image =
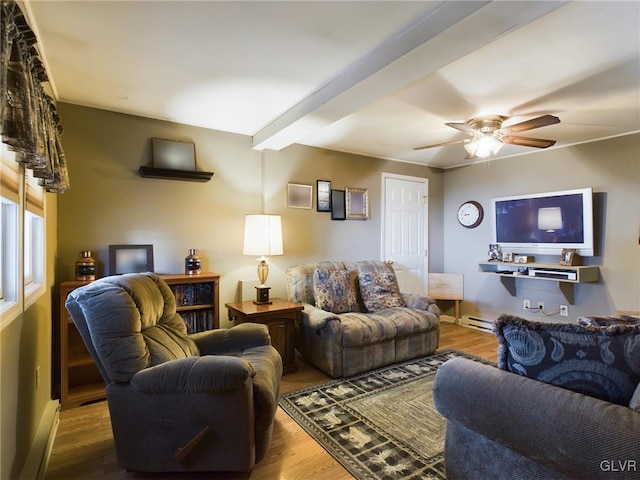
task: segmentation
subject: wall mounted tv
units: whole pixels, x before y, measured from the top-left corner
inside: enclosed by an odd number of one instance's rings
[[[496,198],[492,198],[493,242],[499,244],[502,250],[525,254],[560,254],[563,248],[573,248],[581,256],[594,256],[593,215],[593,197],[592,188],[588,188]]]

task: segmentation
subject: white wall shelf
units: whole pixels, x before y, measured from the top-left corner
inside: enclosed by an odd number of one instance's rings
[[[509,292],[512,296],[516,296],[516,279],[535,280],[553,281],[557,282],[559,288],[569,303],[573,305],[573,284],[597,282],[599,278],[599,266],[565,266],[557,264],[533,263],[527,263],[499,262],[485,262],[479,263],[479,268],[481,272],[499,276],[502,284]],[[525,273],[518,273],[518,267],[524,267],[528,269],[534,269],[542,272],[540,276],[531,276]],[[545,271],[548,276],[543,277]]]

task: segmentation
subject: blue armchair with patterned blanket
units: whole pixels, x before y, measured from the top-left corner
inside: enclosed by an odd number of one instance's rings
[[[295,324],[295,346],[305,359],[333,378],[349,376],[376,368],[433,353],[438,348],[439,334],[439,310],[434,299],[421,295],[400,293],[393,267],[385,262],[374,261],[348,262],[327,261],[291,267],[285,270],[289,300],[304,305],[301,323]]]

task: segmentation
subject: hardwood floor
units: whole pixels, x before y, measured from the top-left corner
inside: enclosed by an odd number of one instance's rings
[[[277,411],[272,442],[267,456],[248,473],[233,473],[151,474],[128,472],[118,467],[107,405],[105,401],[62,411],[60,421],[45,479],[83,480],[90,479],[209,479],[294,480],[321,479],[346,480],[354,478],[282,410]],[[495,337],[491,334],[451,324],[441,323],[440,350],[458,349],[496,362],[497,344]],[[281,387],[282,393],[329,380],[323,373],[298,358],[299,371],[282,377]]]

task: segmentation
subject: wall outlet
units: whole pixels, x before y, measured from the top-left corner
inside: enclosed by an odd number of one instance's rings
[[[531,306],[531,303],[529,299],[524,299],[523,302],[523,309],[525,310],[529,310]]]
[[[560,305],[560,315],[565,317],[568,316],[569,312],[568,311],[568,306],[566,305]]]
[[[537,306],[538,311],[542,313],[544,313],[544,302],[540,301],[538,301]]]

